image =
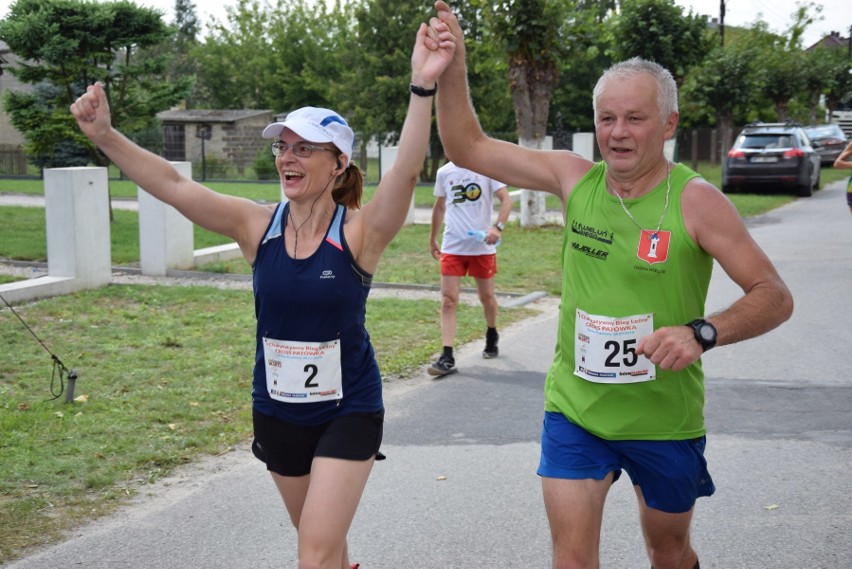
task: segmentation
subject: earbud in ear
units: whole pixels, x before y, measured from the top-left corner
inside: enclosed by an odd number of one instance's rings
[[[341,162],[338,158],[337,163],[337,167],[338,169],[342,169],[343,167]]]

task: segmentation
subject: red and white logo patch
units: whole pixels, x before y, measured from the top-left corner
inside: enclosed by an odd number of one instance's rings
[[[637,253],[637,256],[651,265],[667,261],[671,236],[671,231],[647,230],[642,230],[640,236]]]

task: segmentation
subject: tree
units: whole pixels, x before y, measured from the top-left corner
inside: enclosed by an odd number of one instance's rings
[[[162,42],[168,31],[158,11],[138,7],[127,1],[101,4],[80,0],[17,0],[11,7],[7,18],[0,23],[0,37],[24,62],[20,67],[8,69],[23,82],[41,86],[34,94],[8,93],[3,103],[14,126],[25,136],[27,153],[35,163],[61,165],[49,161],[62,141],[70,141],[88,150],[92,162],[101,166],[109,165],[109,160],[81,134],[69,112],[69,106],[93,81],[102,81],[110,97],[113,125],[129,133],[150,125],[153,115],[183,98],[187,88],[186,81],[168,82],[162,80],[165,58],[136,62],[137,50]]]
[[[471,98],[475,103],[479,122],[484,130],[493,136],[515,141],[517,134],[515,116],[509,86],[507,82],[508,64],[498,38],[486,20],[487,11],[477,2],[460,3],[455,12],[463,29],[466,45],[466,61],[469,72],[468,79]]]
[[[559,79],[559,62],[563,55],[563,41],[567,41],[566,27],[572,22],[574,4],[573,0],[504,0],[492,4],[490,22],[495,38],[505,47],[508,66],[508,81],[514,108],[520,146],[532,148],[542,148],[546,133],[552,96]],[[545,221],[545,202],[543,193],[522,189],[521,206],[521,226],[542,226]]]
[[[682,8],[674,4],[673,0],[627,0],[622,2],[622,9],[615,21],[614,42],[615,60],[623,60],[637,56],[658,63],[670,71],[679,86],[692,66],[703,61],[714,45],[713,33],[708,30],[706,16],[694,15],[691,10],[685,15]]]
[[[410,0],[404,2],[380,0],[362,3],[355,11],[357,47],[346,49],[348,60],[343,85],[356,96],[346,98],[353,106],[353,120],[364,132],[378,137],[382,143],[395,143],[405,115],[409,96],[408,85],[410,78],[410,55],[418,22],[427,22],[432,13],[430,5]],[[506,78],[507,64],[499,51],[499,45],[485,19],[482,7],[476,1],[459,4],[457,14],[465,34],[470,87],[483,129],[497,136],[506,137],[507,131],[514,131],[514,116]],[[428,163],[422,174],[422,180],[433,180],[444,157],[443,149],[434,121]]]
[[[205,39],[193,49],[192,54],[198,64],[199,105],[209,108],[228,109],[267,109],[283,112],[307,105],[333,108],[342,112],[347,109],[338,104],[341,100],[351,96],[340,83],[346,66],[356,62],[348,52],[358,46],[353,40],[343,47],[341,43],[348,33],[352,17],[346,4],[337,3],[329,8],[325,3],[309,6],[298,0],[277,0],[274,6],[264,0],[240,0],[236,6],[227,8],[227,22],[213,22]]]
[[[195,8],[195,4],[190,0],[175,0],[175,18],[173,25],[177,28],[177,32],[174,37],[174,43],[180,53],[184,53],[197,42],[197,38],[200,28],[198,17]]]
[[[748,45],[727,43],[724,48],[716,47],[702,63],[694,67],[686,78],[680,96],[682,107],[681,113],[697,117],[702,115],[714,118],[721,130],[720,140],[722,149],[730,148],[733,138],[733,127],[735,116],[744,116],[757,100],[762,79],[758,68],[754,64],[759,53],[757,49]]]
[[[278,110],[288,110],[307,105],[332,108],[350,117],[352,109],[351,102],[351,86],[345,82],[344,77],[350,66],[357,65],[357,56],[359,52],[352,28],[352,16],[349,4],[338,2],[331,6],[324,4],[311,6],[300,0],[288,0],[281,5],[284,12],[273,14],[273,28],[270,32],[271,43],[270,50],[277,61],[273,81],[279,101]]]
[[[8,99],[6,109],[14,118],[13,124],[20,129],[29,127],[30,132],[46,128],[43,123],[54,113],[56,100],[62,96],[61,89],[47,82],[40,82],[35,85],[28,97],[18,97],[13,94]],[[27,157],[29,162],[40,169],[60,167],[80,167],[87,166],[92,159],[88,149],[68,139],[50,140],[52,144],[52,152],[48,154],[31,154]]]
[[[829,117],[833,117],[833,113],[842,102],[848,103],[852,102],[852,59],[841,49],[835,49],[831,50],[827,50],[826,58],[830,61],[829,82],[824,93],[826,97],[826,105]]]
[[[783,49],[780,45],[776,48],[765,53],[762,59],[762,65],[765,71],[764,94],[773,104],[779,120],[784,121],[790,118],[788,110],[792,99],[804,92],[806,85],[805,77],[803,73],[804,56],[801,50],[793,49]]]
[[[617,1],[578,0],[575,13],[577,18],[570,26],[567,52],[560,61],[559,85],[554,90],[549,121],[550,131],[594,131],[594,123],[592,93],[602,71],[612,64],[613,27],[609,22],[617,7]]]
[[[762,65],[765,70],[764,94],[772,103],[780,121],[791,119],[791,105],[803,109],[808,103],[808,99],[813,96],[813,92],[819,90],[819,79],[813,75],[814,70],[806,68],[807,62],[812,60],[808,58],[802,48],[802,36],[809,25],[821,19],[822,6],[809,2],[798,4],[790,26],[786,33],[779,35],[767,31],[764,22],[755,24],[752,34],[763,44]]]
[[[833,60],[830,53],[832,50],[820,47],[815,49],[807,50],[802,54],[803,60],[801,71],[804,76],[805,91],[804,102],[807,108],[807,123],[814,124],[821,121],[823,117],[817,118],[817,112],[819,108],[821,96],[829,90],[832,84]]]
[[[262,5],[259,0],[239,0],[236,6],[226,6],[226,22],[215,22],[209,26],[209,32],[203,43],[195,47],[191,52],[198,64],[197,104],[203,108],[226,109],[261,109],[274,108],[268,105],[280,92],[273,83],[276,70],[277,60],[270,51],[274,48],[268,33],[272,28],[272,14],[278,10],[265,1]],[[287,48],[280,45],[279,50]]]
[[[175,14],[172,26],[174,31],[170,38],[171,60],[168,67],[167,76],[170,81],[178,81],[184,78],[192,78],[194,87],[199,64],[192,55],[193,50],[198,44],[198,35],[200,31],[200,26],[194,3],[190,0],[175,0]],[[187,107],[191,109],[194,105],[194,98],[191,93],[187,99]]]
[[[781,36],[787,39],[785,43],[788,48],[795,48],[802,49],[802,39],[807,27],[814,23],[821,21],[823,18],[822,14],[823,6],[811,1],[798,0],[796,3],[796,8],[792,15],[792,21],[787,31]]]
[[[347,50],[348,68],[344,75],[343,84],[349,91],[348,104],[352,106],[348,112],[358,129],[367,136],[376,137],[380,144],[391,144],[396,142],[407,111],[410,94],[408,88],[411,78],[410,58],[418,23],[427,21],[432,14],[430,4],[411,0],[373,0],[354,7],[356,50]],[[431,167],[423,170],[422,179],[433,178],[437,161],[443,154],[434,120],[430,140]]]

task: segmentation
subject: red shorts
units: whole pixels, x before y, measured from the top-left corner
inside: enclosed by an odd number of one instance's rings
[[[467,256],[441,253],[440,268],[441,275],[462,277],[468,275],[477,278],[489,279],[494,277],[497,272],[496,254]]]

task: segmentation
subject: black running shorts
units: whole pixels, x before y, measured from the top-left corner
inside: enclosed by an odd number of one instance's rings
[[[379,460],[385,457],[378,452],[382,441],[384,411],[369,413],[355,413],[344,415],[318,426],[302,426],[286,422],[253,410],[254,440],[251,448],[255,456],[266,464],[268,470],[284,476],[301,476],[309,474],[314,457],[324,457],[363,461],[375,456]]]

